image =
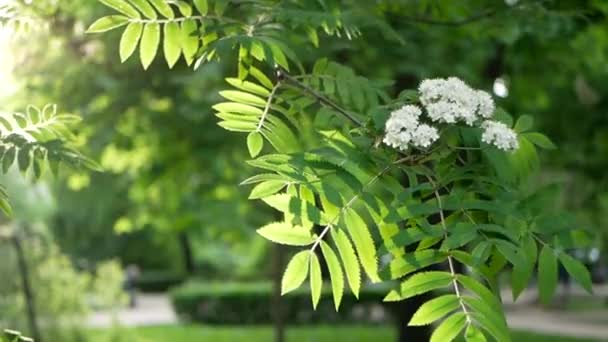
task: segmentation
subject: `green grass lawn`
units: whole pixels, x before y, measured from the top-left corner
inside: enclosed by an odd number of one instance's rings
[[[122,339],[112,339],[110,331],[96,330],[91,332],[90,342],[110,342],[118,341],[143,342],[205,341],[218,342],[232,342],[237,341],[260,342],[272,341],[272,330],[269,326],[253,327],[236,326],[232,327],[218,327],[187,325],[172,325],[170,326],[155,326],[121,330]],[[382,342],[395,340],[395,331],[391,327],[383,326],[306,326],[302,327],[293,327],[287,330],[287,342],[338,342],[342,341],[357,342]],[[584,339],[566,338],[554,336],[540,335],[527,332],[515,331],[513,337],[513,341],[518,342],[598,342],[590,339]]]

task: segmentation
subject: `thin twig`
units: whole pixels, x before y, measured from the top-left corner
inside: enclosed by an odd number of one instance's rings
[[[356,125],[360,127],[364,127],[364,123],[350,113],[345,110],[323,95],[319,93],[305,84],[300,81],[296,78],[281,70],[279,72],[279,76],[289,81],[315,98],[321,103],[333,109],[339,113],[347,119]]]

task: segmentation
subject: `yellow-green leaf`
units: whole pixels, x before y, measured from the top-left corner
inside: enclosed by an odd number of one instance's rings
[[[188,65],[190,66],[194,60],[196,54],[198,50],[199,44],[199,38],[197,34],[198,27],[196,21],[191,19],[187,19],[182,22],[181,27],[181,43],[184,56]]]
[[[172,68],[178,60],[180,56],[181,52],[180,35],[181,31],[179,25],[175,22],[170,22],[164,25],[164,43],[163,45],[165,58],[169,67]]]
[[[355,246],[360,261],[363,268],[366,272],[370,279],[374,282],[380,281],[378,274],[377,256],[375,244],[365,221],[351,208],[347,208],[344,212],[344,222]]]
[[[166,0],[148,0],[156,9],[160,14],[169,19],[173,19],[174,17],[174,13],[170,6],[164,1]]]
[[[477,328],[474,325],[470,324],[469,325],[466,330],[465,334],[465,338],[466,342],[486,342],[486,339],[483,333]]]
[[[400,291],[393,290],[385,297],[384,301],[397,301],[406,299],[418,295],[441,288],[446,287],[451,284],[454,279],[450,273],[441,271],[430,271],[426,272],[416,273],[403,282],[400,287]]]
[[[208,4],[207,0],[194,0],[194,4],[199,13],[203,15],[207,15],[208,11]]]
[[[144,15],[145,16],[150,19],[157,19],[157,15],[156,13],[150,4],[147,0],[129,0],[135,7],[141,11]]]
[[[262,136],[259,132],[255,131],[249,134],[247,138],[247,144],[249,152],[252,158],[255,158],[261,151],[263,147],[263,138]]]
[[[147,23],[144,27],[141,41],[140,46],[140,57],[143,68],[147,69],[154,59],[157,53],[158,48],[160,40],[160,25],[157,23]]]
[[[276,193],[285,187],[286,183],[284,180],[269,180],[260,183],[253,188],[249,197],[249,199],[257,199],[267,197]]]
[[[132,55],[136,48],[142,33],[143,29],[143,24],[136,22],[130,22],[126,28],[121,37],[119,50],[120,54],[121,62],[125,61]]]
[[[251,82],[241,80],[237,78],[227,78],[226,81],[233,86],[241,90],[245,91],[265,97],[269,96],[270,92],[265,88],[261,86]]]
[[[126,2],[123,0],[98,0],[107,6],[116,10],[126,15],[131,18],[137,18],[137,19],[141,18],[141,17],[138,11]]]
[[[338,311],[343,295],[344,289],[344,277],[340,263],[338,258],[331,247],[323,241],[321,243],[321,249],[327,265],[329,272],[331,280],[332,290],[334,301],[336,311]]]
[[[351,243],[344,231],[335,228],[331,231],[343,264],[349,286],[354,296],[358,298],[359,294],[361,277],[359,264],[355,252]]]
[[[322,277],[320,265],[319,261],[315,253],[310,253],[311,257],[310,258],[310,282],[312,305],[315,310],[320,299],[322,287]]]
[[[424,303],[416,312],[412,317],[409,323],[410,326],[418,326],[430,324],[459,308],[460,304],[458,297],[453,294],[449,294],[438,297]]]
[[[267,225],[257,230],[257,233],[267,239],[276,243],[295,246],[304,246],[311,245],[315,240],[309,230],[299,226],[292,226],[291,224],[284,222],[276,222]]]
[[[97,20],[87,29],[86,33],[99,33],[104,32],[126,25],[128,22],[129,18],[125,16],[121,15],[113,15],[109,16],[103,17]]]
[[[430,342],[450,342],[456,338],[464,328],[466,325],[466,316],[463,312],[459,312],[454,314],[446,319],[436,328],[431,337]]]
[[[192,8],[190,4],[184,1],[180,0],[177,0],[173,3],[175,3],[180,11],[184,17],[188,17],[192,16]]]
[[[308,251],[303,251],[294,255],[288,264],[282,278],[281,287],[281,294],[283,295],[300,287],[305,280],[308,274],[309,268],[309,260],[311,253]]]

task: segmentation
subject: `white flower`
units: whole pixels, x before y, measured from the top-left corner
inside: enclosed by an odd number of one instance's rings
[[[411,140],[411,132],[402,131],[397,133],[392,132],[387,132],[384,137],[383,141],[386,145],[405,151],[408,149],[409,143]]]
[[[408,149],[410,143],[414,137],[416,131],[419,126],[419,117],[422,112],[419,107],[412,105],[406,105],[399,109],[392,112],[385,125],[385,135],[382,141],[387,145],[405,151]]]
[[[489,144],[492,144],[498,148],[505,151],[514,150],[518,149],[519,146],[517,138],[517,134],[503,123],[495,121],[488,121],[483,121],[482,127],[484,131],[482,135],[482,141]]]
[[[478,103],[477,114],[481,117],[485,119],[491,118],[495,110],[495,105],[493,100],[490,94],[484,91],[478,90],[476,93],[476,102]]]
[[[419,87],[420,99],[432,121],[444,123],[454,123],[458,121],[462,121],[471,126],[482,117],[486,119],[491,117],[495,109],[493,100],[489,94],[483,91],[474,90],[461,80],[455,77],[451,77],[446,79],[429,79],[422,81]]]
[[[435,141],[439,139],[439,135],[437,129],[425,124],[420,124],[412,134],[411,140],[413,144],[417,147],[422,147],[426,148],[433,144]]]

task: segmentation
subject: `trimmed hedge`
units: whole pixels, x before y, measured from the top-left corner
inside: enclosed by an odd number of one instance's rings
[[[256,283],[206,283],[190,281],[171,290],[170,294],[173,307],[181,319],[191,322],[198,322],[208,324],[268,324],[272,322],[272,286],[270,282]],[[363,287],[357,300],[352,294],[345,292],[343,297],[339,312],[335,311],[333,300],[330,287],[323,287],[323,296],[315,312],[312,307],[310,293],[303,287],[282,297],[283,312],[282,316],[287,324],[307,324],[320,322],[327,323],[362,323],[385,322],[390,319],[391,304],[382,303],[382,300],[390,290],[390,285]]]
[[[135,287],[139,290],[143,292],[167,292],[170,288],[183,283],[186,279],[185,275],[176,272],[170,271],[144,271],[135,281]]]

